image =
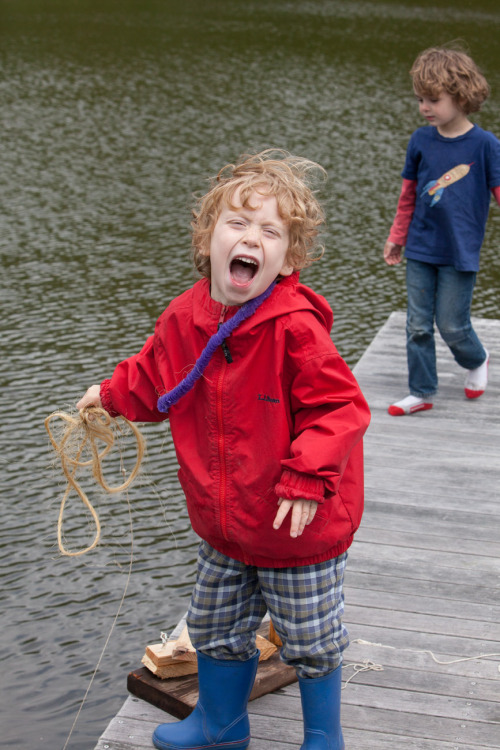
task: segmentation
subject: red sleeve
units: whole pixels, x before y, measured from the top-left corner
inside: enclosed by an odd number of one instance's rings
[[[492,188],[492,192],[496,201],[499,206],[500,204],[500,186],[495,186],[497,187]]]
[[[158,411],[157,406],[157,401],[164,389],[157,365],[154,344],[155,340],[152,335],[139,353],[123,361],[116,367],[111,379],[101,382],[101,401],[105,409],[113,416],[122,415],[131,421],[144,422],[156,422],[163,421],[167,415]]]
[[[291,392],[291,403],[294,422],[293,429],[294,437],[291,444],[289,458],[282,460],[282,475],[275,489],[278,496],[288,499],[304,499],[322,502],[336,493],[353,449],[361,440],[370,420],[369,409],[354,376],[326,334],[314,342],[312,349],[316,348],[317,354],[306,359],[300,354],[300,348],[294,353],[296,370]],[[362,465],[358,474],[362,477]]]
[[[416,188],[417,184],[416,180],[403,179],[403,181],[395,218],[389,234],[389,241],[402,246],[406,244],[409,226],[414,212],[416,199]]]

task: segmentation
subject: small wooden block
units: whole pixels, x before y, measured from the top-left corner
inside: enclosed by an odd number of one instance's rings
[[[197,673],[197,663],[178,661],[161,666],[156,665],[145,653],[141,661],[154,675],[161,679],[166,679],[191,674]]]
[[[146,655],[151,662],[157,667],[163,667],[179,661],[184,662],[191,662],[196,664],[197,661],[195,648],[191,644],[186,625],[182,631],[178,639],[157,644],[151,644],[146,647]]]
[[[259,662],[265,661],[271,657],[278,649],[275,645],[261,635],[257,634],[256,639],[256,647],[260,650]]]
[[[192,645],[188,632],[187,626],[184,627],[179,637],[175,642],[175,646],[172,655],[175,659],[180,659],[184,661],[190,661],[197,663],[196,651]]]
[[[281,640],[275,629],[273,624],[271,620],[269,622],[269,641],[278,647],[280,647],[283,645]]]
[[[179,640],[156,644],[151,644],[147,646],[142,662],[147,667],[156,675],[163,678],[191,674],[197,671],[197,661],[196,652],[191,645],[188,650],[183,646],[179,647]],[[277,647],[261,635],[257,634],[256,639],[256,646],[260,652],[259,661],[268,659],[277,649]],[[185,668],[187,664],[191,665],[189,669]]]
[[[162,667],[172,663],[172,652],[175,646],[175,642],[166,642],[168,643],[152,644],[146,646],[145,655],[156,667]]]

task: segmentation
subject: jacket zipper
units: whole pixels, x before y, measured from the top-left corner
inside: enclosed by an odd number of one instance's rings
[[[219,511],[221,530],[224,538],[227,540],[227,517],[226,498],[227,472],[225,446],[225,439],[222,404],[223,388],[224,377],[227,366],[227,359],[225,356],[222,360],[221,369],[218,377],[216,391],[216,408],[218,431],[218,452],[220,471],[219,500]],[[227,307],[223,306],[219,320],[219,326],[223,323]]]

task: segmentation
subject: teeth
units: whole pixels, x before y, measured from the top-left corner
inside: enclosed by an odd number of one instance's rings
[[[248,264],[257,266],[258,264],[256,260],[250,258],[244,257],[238,257],[234,259],[240,262]]]

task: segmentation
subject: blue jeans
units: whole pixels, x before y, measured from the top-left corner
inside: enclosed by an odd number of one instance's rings
[[[436,392],[438,383],[434,334],[434,320],[443,339],[450,349],[457,363],[462,367],[469,370],[477,368],[485,361],[487,354],[472,326],[470,318],[471,303],[476,277],[476,272],[462,272],[449,265],[438,265],[407,259],[406,272],[408,303],[406,331],[407,337],[407,356],[409,375],[409,390],[412,395],[420,397],[431,396]]]

